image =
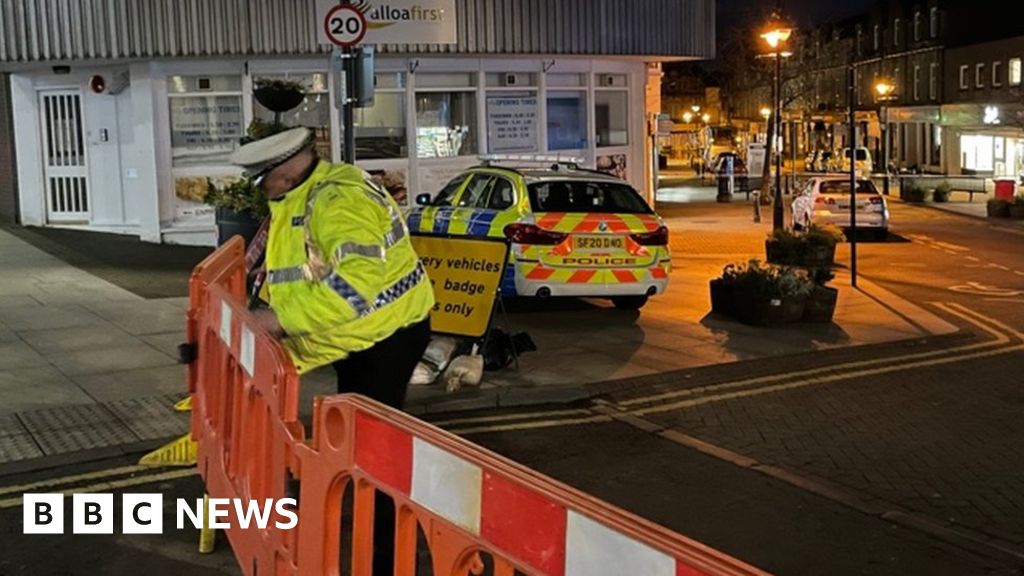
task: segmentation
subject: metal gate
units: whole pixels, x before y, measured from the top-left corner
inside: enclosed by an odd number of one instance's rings
[[[84,223],[89,221],[88,169],[86,160],[85,139],[83,127],[81,96],[77,90],[48,91],[39,92],[44,161],[44,175],[46,191],[47,219],[48,223]]]

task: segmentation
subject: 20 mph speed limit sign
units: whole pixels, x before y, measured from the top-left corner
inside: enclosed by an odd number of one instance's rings
[[[340,5],[331,9],[327,14],[324,21],[324,31],[328,39],[337,46],[345,48],[352,47],[360,43],[366,34],[367,24],[364,15],[357,8],[347,5]]]

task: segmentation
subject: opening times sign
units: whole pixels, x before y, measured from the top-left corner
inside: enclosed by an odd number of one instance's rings
[[[488,148],[491,153],[519,152],[531,152],[537,150],[537,97],[533,95],[487,95]]]

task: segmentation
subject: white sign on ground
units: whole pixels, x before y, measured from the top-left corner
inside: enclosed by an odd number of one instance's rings
[[[359,0],[351,2],[351,8],[360,11],[366,22],[365,33],[357,42],[364,44],[456,44],[456,17],[455,0]],[[337,45],[337,41],[332,39],[333,35],[325,25],[329,13],[343,3],[338,0],[316,0],[316,26],[319,44]],[[343,26],[339,34],[348,35]]]

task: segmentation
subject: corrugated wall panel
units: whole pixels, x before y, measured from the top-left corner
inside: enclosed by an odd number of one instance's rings
[[[0,0],[0,63],[101,58],[147,58],[152,57],[322,53],[328,49],[317,44],[317,26],[314,20],[315,0]],[[559,54],[682,56],[708,58],[714,55],[714,0],[456,0],[457,43],[453,45],[378,45],[381,53]]]

